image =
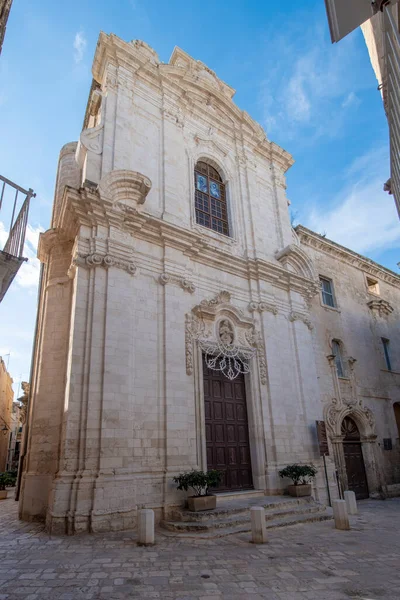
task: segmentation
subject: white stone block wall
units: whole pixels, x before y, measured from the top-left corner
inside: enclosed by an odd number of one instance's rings
[[[292,157],[267,139],[259,126],[231,102],[232,90],[198,62],[176,48],[168,66],[160,63],[154,51],[142,42],[127,44],[115,37],[101,34],[93,70],[101,96],[100,109],[92,109],[76,151],[76,166],[71,162],[69,149],[60,161],[52,228],[43,237],[41,257],[46,264],[45,284],[40,302],[40,336],[36,352],[30,422],[29,454],[23,481],[21,512],[23,518],[45,518],[51,532],[107,531],[135,526],[138,507],[154,508],[157,521],[183,500],[172,484],[173,476],[192,467],[206,469],[203,383],[199,333],[187,326],[190,317],[214,339],[218,321],[223,315],[256,353],[245,381],[254,486],[270,494],[283,494],[286,485],[277,472],[291,462],[313,463],[320,469],[312,492],[321,503],[327,500],[326,485],[316,437],[315,420],[321,420],[338,387],[327,358],[331,336],[339,337],[359,361],[354,368],[355,379],[341,384],[344,399],[355,380],[359,396],[376,414],[378,436],[394,428],[388,405],[397,398],[395,388],[385,380],[396,375],[373,371],[379,347],[372,343],[372,324],[384,331],[366,304],[362,265],[343,268],[321,243],[318,249],[298,238],[290,226],[284,178]],[[226,183],[230,218],[230,238],[195,224],[193,168],[200,157],[218,167]],[[327,311],[319,302],[317,274],[333,277],[341,311]],[[391,305],[398,305],[398,277],[381,287]],[[332,453],[327,462],[332,498],[337,495],[333,474],[335,466]],[[386,393],[383,413],[374,407]],[[98,95],[91,97],[89,107],[97,106]],[[391,316],[385,330],[393,335]],[[390,480],[388,462],[381,456]],[[372,465],[376,457],[374,453],[367,455]],[[80,172],[82,188],[75,181]]]

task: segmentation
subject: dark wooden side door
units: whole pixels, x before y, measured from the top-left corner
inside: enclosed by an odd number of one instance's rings
[[[224,475],[218,490],[222,491],[248,489],[253,487],[250,455],[249,436],[244,376],[240,374],[235,380],[231,381],[220,372],[209,369],[203,359],[206,441],[207,455],[207,468],[221,470]]]
[[[357,499],[363,499],[369,497],[368,487],[361,445],[360,436],[357,426],[351,418],[345,417],[342,427],[342,433],[345,435],[343,445],[345,460],[348,483],[348,489],[354,491]]]

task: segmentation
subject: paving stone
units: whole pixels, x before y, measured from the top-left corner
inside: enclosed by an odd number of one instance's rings
[[[159,530],[156,535],[157,550],[135,546],[136,532],[120,532],[49,539],[42,525],[35,523],[20,525],[17,516],[17,504],[11,499],[0,503],[0,562],[1,600],[246,600],[347,600],[363,598],[378,600],[400,600],[398,588],[398,566],[400,562],[400,499],[393,498],[384,502],[367,500],[359,502],[359,515],[351,517],[351,531],[337,531],[330,522],[304,524],[270,532],[268,547],[250,544],[250,533],[215,539],[182,539],[166,536]]]

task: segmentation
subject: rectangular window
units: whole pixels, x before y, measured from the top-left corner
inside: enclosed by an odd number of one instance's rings
[[[335,307],[335,303],[333,291],[333,284],[331,280],[326,278],[320,277],[320,283],[321,287],[322,299],[323,304],[331,307]]]
[[[392,370],[390,357],[389,346],[389,340],[385,338],[381,338],[383,346],[384,353],[387,370],[391,371]]]
[[[339,377],[344,377],[344,371],[340,344],[338,341],[334,340],[332,342],[332,353],[335,357],[335,363],[338,376]]]
[[[367,282],[368,292],[371,293],[378,295],[380,294],[378,281],[373,279],[369,277],[367,277],[366,280]]]

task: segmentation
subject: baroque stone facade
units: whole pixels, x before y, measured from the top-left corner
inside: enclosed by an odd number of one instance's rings
[[[191,468],[207,469],[211,440],[207,427],[218,429],[205,408],[206,388],[202,370],[217,368],[229,395],[237,375],[245,379],[247,415],[233,417],[244,422],[224,425],[227,437],[236,426],[236,445],[251,468],[253,487],[269,494],[282,494],[286,486],[277,471],[290,462],[313,462],[320,468],[312,493],[323,503],[327,498],[327,487],[317,444],[315,422],[325,417],[331,451],[327,461],[331,497],[339,493],[334,473],[338,468],[342,488],[347,486],[340,427],[345,416],[352,415],[360,430],[370,493],[383,493],[397,479],[393,468],[399,447],[383,453],[381,439],[396,436],[392,404],[398,399],[397,373],[381,371],[375,337],[389,337],[394,348],[400,341],[398,320],[399,276],[305,229],[290,227],[284,175],[293,162],[289,154],[268,139],[263,129],[233,103],[234,91],[201,62],[176,47],[168,64],[161,63],[155,51],[142,41],[127,42],[101,33],[93,65],[93,82],[80,141],[65,145],[60,155],[51,228],[41,236],[38,253],[43,266],[27,443],[19,512],[23,519],[45,519],[51,532],[103,531],[134,526],[138,507],[153,508],[160,519],[184,500],[171,481],[174,475]],[[199,160],[211,167],[226,193],[228,236],[200,224],[196,214],[194,169]],[[321,305],[319,276],[332,278],[340,308],[328,309]],[[341,338],[350,370],[339,380],[331,355],[332,340]],[[371,306],[365,276],[372,273],[381,283],[381,300],[391,305]],[[235,452],[227,447],[227,456],[233,459]],[[222,437],[218,448],[225,457]]]

